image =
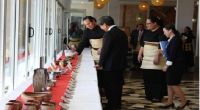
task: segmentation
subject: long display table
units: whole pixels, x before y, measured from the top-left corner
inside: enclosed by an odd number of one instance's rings
[[[76,78],[77,82],[75,90],[73,97],[70,102],[69,105],[69,110],[102,110],[101,102],[100,101],[100,97],[98,89],[97,74],[95,67],[94,62],[92,58],[90,49],[86,48],[87,49],[84,49],[82,53],[82,57],[80,63],[80,67],[78,71],[78,74]]]

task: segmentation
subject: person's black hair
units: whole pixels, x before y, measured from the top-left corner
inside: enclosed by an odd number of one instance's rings
[[[104,23],[109,26],[114,25],[114,21],[112,17],[110,16],[102,16],[99,21],[99,25],[103,25]]]
[[[163,27],[167,30],[172,30],[175,35],[179,36],[180,34],[176,29],[174,24],[168,24]]]
[[[85,16],[83,19],[83,21],[87,19],[91,22],[95,21],[96,23],[96,19],[94,17],[90,16]]]
[[[77,30],[78,28],[79,30],[78,23],[76,22],[71,22],[69,30],[69,32],[73,32]]]
[[[189,31],[192,31],[190,27],[188,26],[184,27]]]
[[[193,35],[192,29],[188,26],[184,27],[189,31],[186,32]]]
[[[147,19],[151,20],[152,23],[155,23],[161,27],[163,27],[163,20],[161,18],[153,16],[151,16]]]
[[[184,27],[187,29],[187,32],[184,32],[190,36],[192,37],[190,38],[195,38],[195,37],[192,30],[189,26]]]

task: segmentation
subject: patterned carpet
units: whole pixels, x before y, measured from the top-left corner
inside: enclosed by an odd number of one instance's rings
[[[152,102],[145,99],[144,88],[143,80],[140,78],[135,78],[126,77],[125,80],[125,84],[123,87],[122,107],[122,110],[162,110],[162,109],[158,107],[162,105],[162,103],[152,103]],[[181,84],[181,88],[182,88],[186,96],[187,100],[190,100],[189,106],[185,107],[185,110],[199,110],[199,81],[197,80],[183,80]],[[178,98],[175,98],[174,100],[175,106],[177,106],[179,105]],[[106,102],[106,100],[104,96],[103,99],[103,106]],[[174,110],[174,108],[170,108],[172,109],[167,109],[170,110]],[[167,97],[167,95],[165,98],[166,101]]]

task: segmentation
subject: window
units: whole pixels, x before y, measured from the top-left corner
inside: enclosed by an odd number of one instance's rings
[[[4,10],[5,8],[4,13],[5,11],[4,16],[4,36],[3,34],[5,43],[4,47],[5,46],[4,50],[5,54],[4,59],[4,72],[3,70],[4,78],[4,87],[3,94],[4,94],[13,90],[13,67],[12,69],[13,65],[11,59],[13,59],[14,56],[12,55],[13,49],[11,48],[12,44],[12,39],[14,34],[12,33],[13,27],[12,20],[13,22],[12,15],[12,9],[13,9],[11,1],[13,0],[5,0],[4,3],[5,1]]]
[[[28,77],[32,77],[33,70],[37,67],[39,67],[39,57],[45,55],[48,62],[51,61],[54,54],[54,50],[60,48],[56,45],[62,45],[58,43],[61,41],[62,15],[62,9],[58,4],[56,9],[56,0],[0,0],[0,101],[3,97],[7,97],[4,99],[9,99],[10,94],[15,94],[10,96],[12,97],[16,94],[17,95],[22,92],[21,89],[26,87],[31,82],[25,83]],[[56,15],[58,19],[55,18]],[[58,27],[55,29],[56,25]],[[57,32],[57,35],[54,33]],[[16,89],[16,91],[12,90]],[[45,17],[42,16],[45,15]]]
[[[29,28],[28,33],[27,39],[28,38],[27,44],[28,48],[27,47],[28,51],[27,49],[28,54],[27,52],[28,58],[27,56],[28,64],[28,72],[29,70],[28,74],[29,72],[28,76],[32,76],[33,75],[34,63],[34,50],[33,50],[35,43],[34,45],[35,41],[35,37],[36,39],[35,34],[36,34],[35,31],[35,23],[36,11],[35,9],[36,5],[36,1],[34,0],[29,0],[29,4],[28,6],[29,10],[28,17],[28,23],[29,25],[28,30]]]
[[[55,45],[56,46],[55,49],[60,50],[62,49],[62,43],[63,43],[62,39],[63,41],[62,36],[62,30],[61,32],[62,28],[62,9],[58,4],[57,2],[57,4],[56,7],[57,5],[56,10],[56,20],[57,18],[56,23],[57,31],[56,29],[57,35],[55,36],[56,40]]]
[[[45,23],[46,21],[45,26],[45,30],[46,28],[45,33],[45,62],[47,62],[48,56],[48,49],[49,51],[48,43],[49,39],[48,41],[49,37],[49,23],[48,25],[49,21],[48,23],[49,19],[49,0],[46,0],[46,9],[45,7],[46,11],[46,12],[45,16],[46,14],[45,18],[46,16]]]
[[[49,5],[48,3],[49,9],[49,31],[48,46],[48,59],[51,60],[52,60],[52,48],[54,51],[53,47],[54,48],[53,42],[52,42],[54,35],[53,37],[54,32],[53,27],[53,22],[54,24],[53,17],[54,17],[53,14],[53,9],[52,0],[49,0]]]
[[[26,34],[27,36],[26,31],[27,31],[26,28],[26,2],[28,1],[24,0],[19,0],[19,16],[17,24],[18,22],[18,39],[15,41],[18,41],[17,58],[17,70],[15,72],[15,87],[16,87],[24,81],[25,81],[26,77],[27,77],[26,70],[26,66],[27,66],[25,57],[26,53],[25,54],[26,50]]]
[[[55,24],[54,26],[55,22],[55,7],[54,2],[56,1],[52,0],[46,0],[46,29],[45,44],[45,51],[46,63],[50,63],[50,61],[52,60],[54,53],[53,55],[54,51],[54,38],[55,28],[54,30]]]
[[[3,54],[3,44],[2,46],[3,42],[3,22],[4,24],[3,18],[4,14],[3,16],[3,11],[4,5],[2,0],[0,2],[0,98],[2,96],[3,86],[3,56],[2,58]]]
[[[55,0],[48,0],[49,2],[49,31],[48,46],[48,59],[51,61],[52,60],[54,55],[54,51],[55,45],[54,46],[55,38],[55,34],[54,36],[55,32]]]
[[[78,10],[72,10],[71,13],[71,22],[77,22],[79,27],[82,28],[83,28],[83,25],[82,20],[85,15],[86,11],[84,10],[80,10],[82,9]]]

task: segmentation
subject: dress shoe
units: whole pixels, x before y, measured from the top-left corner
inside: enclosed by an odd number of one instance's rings
[[[182,110],[186,107],[185,106],[189,105],[189,102],[191,101],[187,100],[185,104],[183,106],[179,106],[175,109],[178,110]]]
[[[153,99],[151,97],[145,96],[145,99],[151,101]]]
[[[173,109],[175,105],[173,104],[175,103],[171,103],[171,104],[164,105],[162,106],[158,106],[161,108],[166,109],[172,107]]]
[[[151,98],[151,102],[155,103],[160,102],[161,102],[161,99],[157,99],[153,98],[152,100]]]

